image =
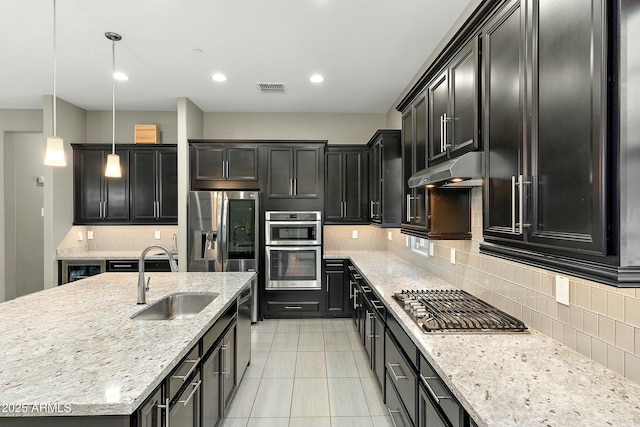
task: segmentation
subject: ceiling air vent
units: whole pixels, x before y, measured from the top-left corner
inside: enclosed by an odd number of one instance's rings
[[[285,89],[284,84],[280,83],[257,83],[257,85],[259,89],[262,93],[268,93],[281,94],[285,93]]]

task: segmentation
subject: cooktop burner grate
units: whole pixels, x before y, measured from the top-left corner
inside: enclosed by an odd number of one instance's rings
[[[424,330],[429,332],[528,332],[527,327],[523,322],[512,316],[464,291],[458,290],[419,290],[415,291],[404,291],[394,294],[395,298]]]

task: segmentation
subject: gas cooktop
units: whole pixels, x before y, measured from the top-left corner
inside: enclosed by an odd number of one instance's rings
[[[526,325],[521,321],[491,305],[464,291],[458,290],[405,290],[392,295],[426,332],[448,332],[517,333],[528,332]]]

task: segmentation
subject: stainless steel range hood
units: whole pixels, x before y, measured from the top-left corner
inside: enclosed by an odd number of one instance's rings
[[[477,186],[482,184],[482,178],[484,175],[484,159],[483,152],[475,152],[467,153],[454,159],[448,160],[440,164],[422,170],[415,173],[408,181],[409,188],[423,187],[432,184],[445,184],[448,186]]]

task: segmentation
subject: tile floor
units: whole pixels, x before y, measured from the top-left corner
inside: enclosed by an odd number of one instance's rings
[[[223,423],[223,427],[393,427],[372,372],[368,367],[365,353],[359,341],[351,319],[287,319],[283,320],[265,320],[252,326],[252,359]]]

